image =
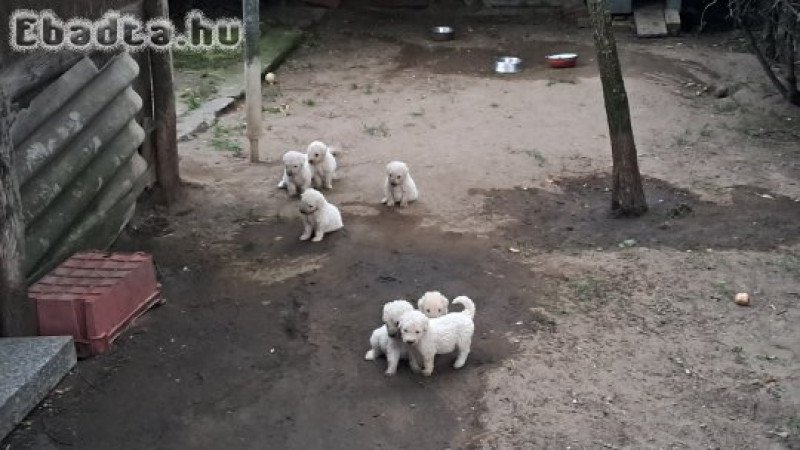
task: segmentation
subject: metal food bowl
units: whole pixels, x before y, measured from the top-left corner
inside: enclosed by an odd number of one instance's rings
[[[495,72],[504,74],[511,73],[517,73],[521,70],[522,60],[521,58],[508,56],[498,58],[495,64]]]
[[[553,68],[570,68],[575,66],[577,61],[578,55],[574,53],[561,53],[547,56],[546,58],[549,64]]]
[[[431,39],[437,41],[448,41],[454,39],[454,31],[453,27],[447,26],[436,26],[431,29]]]

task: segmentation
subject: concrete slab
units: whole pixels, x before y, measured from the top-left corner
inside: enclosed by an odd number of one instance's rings
[[[216,122],[216,118],[227,108],[234,103],[235,97],[218,97],[202,104],[198,109],[190,111],[179,118],[176,124],[178,141],[185,141],[190,139],[196,133],[201,132],[209,128]]]
[[[662,6],[649,5],[634,9],[634,19],[636,27],[637,36],[642,37],[659,37],[667,35],[667,29],[664,14],[664,10]]]
[[[66,336],[46,337],[6,338],[0,339],[0,439],[4,438],[57,384],[75,365],[77,360],[72,337]]]
[[[680,15],[679,10],[671,8],[667,8],[664,12],[665,21],[668,32],[670,36],[676,36],[680,33],[681,23]]]

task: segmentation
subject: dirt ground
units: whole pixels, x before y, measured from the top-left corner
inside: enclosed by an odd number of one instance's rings
[[[266,88],[264,164],[252,165],[234,154],[244,145],[241,108],[224,117],[219,126],[181,145],[181,169],[188,186],[186,201],[170,213],[141,213],[117,247],[153,252],[168,303],[146,314],[120,341],[113,354],[84,361],[6,442],[6,448],[250,448],[254,449],[373,448],[443,449],[448,448],[664,448],[800,448],[800,115],[771,93],[754,58],[740,51],[743,43],[731,34],[639,41],[620,33],[620,48],[650,210],[642,219],[613,219],[608,216],[610,151],[601,92],[588,31],[555,22],[486,18],[457,18],[458,40],[437,44],[426,42],[425,27],[443,19],[421,12],[382,13],[335,10],[313,38],[278,73],[278,85]],[[474,350],[463,370],[451,369],[452,356],[439,356],[433,378],[416,377],[404,364],[393,378],[383,376],[384,362],[363,361],[371,330],[379,324],[382,303],[400,297],[414,299],[431,289],[474,298],[477,308]],[[277,161],[284,150],[301,148],[316,138],[341,147],[339,179],[327,197],[342,208],[346,228],[317,244],[302,242],[296,202],[274,187],[282,171]],[[383,166],[394,158],[408,162],[422,194],[419,202],[399,212],[380,205]],[[526,71],[510,77],[491,74],[491,59],[506,53],[526,59]],[[542,65],[542,56],[553,51],[578,51],[580,67],[555,72]],[[752,307],[734,305],[735,292],[750,292]],[[718,99],[703,89],[727,85],[730,96]]]

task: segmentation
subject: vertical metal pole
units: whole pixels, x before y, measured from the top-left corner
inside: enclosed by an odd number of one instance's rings
[[[259,52],[260,32],[259,0],[243,0],[243,11],[245,34],[244,69],[246,101],[246,127],[250,148],[250,161],[256,163],[260,161],[259,152],[259,140],[261,133],[262,109],[261,82],[261,65]]]

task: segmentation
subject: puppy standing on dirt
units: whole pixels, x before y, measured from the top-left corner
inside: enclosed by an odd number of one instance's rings
[[[382,354],[386,354],[388,363],[386,372],[386,375],[394,375],[397,369],[398,361],[408,357],[408,346],[401,340],[399,325],[401,316],[407,312],[413,311],[413,306],[408,302],[404,300],[397,300],[385,304],[383,310],[383,319],[384,325],[374,330],[370,338],[370,344],[371,348],[365,355],[365,360],[374,360]],[[430,312],[425,314],[430,318],[437,317],[446,313],[446,305],[447,299],[439,294],[441,298],[445,300],[445,310],[443,314],[441,308],[435,309],[431,307]]]
[[[306,155],[297,151],[288,151],[283,155],[284,169],[283,179],[278,183],[278,188],[286,188],[289,195],[294,196],[302,193],[311,186],[313,174]]]
[[[434,368],[434,359],[436,354],[445,354],[458,350],[458,355],[453,367],[457,369],[463,367],[469,354],[474,330],[473,320],[475,312],[475,306],[470,298],[463,296],[459,296],[451,303],[464,305],[464,311],[451,313],[434,319],[429,319],[421,311],[410,311],[401,316],[400,325],[403,342],[410,346],[409,353],[410,365],[415,372],[421,369],[423,375],[430,376]]]
[[[365,355],[365,360],[374,360],[382,354],[386,354],[388,364],[385,373],[387,375],[395,375],[399,360],[407,357],[408,353],[407,347],[400,338],[399,322],[401,316],[405,313],[414,310],[413,305],[405,300],[395,300],[384,305],[382,318],[384,325],[374,330],[370,338],[370,344],[371,348]]]
[[[313,170],[313,186],[319,189],[325,188],[328,189],[333,189],[332,183],[337,166],[337,162],[333,153],[333,149],[320,141],[313,141],[307,148],[306,153],[310,164]]]
[[[410,174],[408,166],[404,162],[398,161],[392,161],[386,165],[387,176],[385,184],[385,196],[381,202],[389,206],[393,206],[398,203],[403,207],[407,206],[409,202],[417,200],[418,196],[418,191],[414,182]]]
[[[448,306],[449,300],[438,291],[430,291],[432,292],[427,292],[418,300],[417,307],[422,312],[429,318],[433,318],[442,316],[448,313]]]
[[[302,194],[299,209],[302,215],[304,227],[304,231],[299,240],[308,240],[313,235],[312,241],[317,242],[321,241],[325,233],[329,233],[341,229],[343,224],[338,208],[327,201],[323,195],[318,191],[312,188],[308,188]]]

